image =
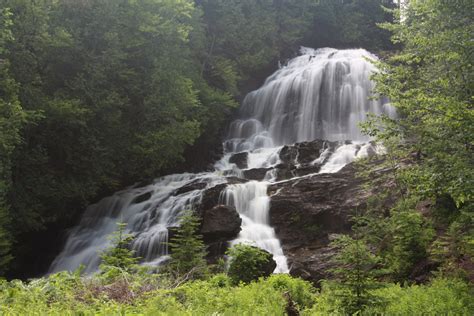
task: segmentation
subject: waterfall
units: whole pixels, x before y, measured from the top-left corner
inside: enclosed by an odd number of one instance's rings
[[[285,145],[318,139],[340,141],[340,146],[333,151],[327,147],[312,164],[323,164],[319,172],[324,173],[336,172],[352,161],[381,150],[359,131],[358,123],[363,122],[368,112],[395,116],[394,108],[382,98],[377,100],[369,99],[374,85],[369,76],[377,70],[367,59],[377,58],[363,49],[347,50],[301,48],[301,55],[291,60],[267,79],[261,88],[247,95],[240,110],[239,118],[230,124],[227,137],[224,142],[225,154],[214,166],[215,171],[193,174],[189,173],[165,176],[144,187],[126,189],[87,208],[79,224],[70,231],[64,248],[51,265],[49,272],[77,269],[82,263],[88,273],[97,270],[100,260],[100,254],[109,244],[108,237],[117,227],[117,222],[127,223],[126,232],[135,236],[132,248],[145,264],[158,265],[168,258],[168,228],[179,226],[179,218],[183,211],[195,208],[200,202],[204,191],[219,184],[227,183],[228,176],[244,178],[246,170],[265,168],[266,174],[262,181],[249,181],[237,184],[230,184],[222,191],[219,203],[235,207],[242,219],[242,229],[238,237],[231,244],[243,242],[251,243],[272,253],[277,265],[275,272],[288,272],[288,264],[281,245],[270,222],[270,198],[267,193],[268,184],[277,180],[280,149]],[[246,168],[230,162],[231,155],[247,151]],[[298,167],[297,157],[294,165]]]
[[[371,74],[378,70],[367,59],[377,60],[377,57],[362,49],[337,50],[328,48],[316,50],[302,47],[301,56],[295,58],[268,78],[261,88],[248,94],[244,100],[241,110],[241,118],[230,124],[229,138],[225,144],[230,151],[242,151],[319,139],[332,140],[354,140],[367,141],[368,137],[360,133],[358,124],[366,119],[366,113],[395,115],[394,110],[384,99],[369,100],[374,84],[370,79]]]

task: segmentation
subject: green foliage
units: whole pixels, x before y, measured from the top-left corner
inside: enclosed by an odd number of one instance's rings
[[[13,40],[11,31],[12,21],[12,15],[9,9],[2,9],[0,6],[0,276],[3,275],[12,257],[10,252],[12,243],[10,205],[8,204],[7,197],[12,185],[12,175],[13,153],[16,148],[21,142],[21,137],[20,130],[26,120],[26,114],[23,110],[18,99],[18,85],[11,76],[10,71],[10,64],[8,59],[6,59],[8,52],[7,44]]]
[[[256,247],[244,244],[236,244],[229,249],[226,253],[230,258],[229,266],[227,273],[235,286],[241,282],[246,283],[256,280],[261,277],[267,277],[274,271],[268,271],[269,264],[273,259],[272,255],[268,252]]]
[[[422,217],[417,211],[406,211],[395,212],[390,219],[390,228],[389,233],[392,237],[391,239],[389,251],[387,256],[388,264],[398,280],[403,280],[408,277],[414,265],[423,259],[427,257],[427,249],[429,244],[433,237],[434,233],[429,227],[426,227]]]
[[[200,219],[191,211],[186,211],[181,218],[180,225],[169,243],[171,254],[171,260],[168,266],[169,271],[177,277],[187,275],[187,278],[201,278],[207,275],[208,271],[207,263],[205,258],[207,254],[205,245],[200,235],[198,235],[198,231],[200,224]]]
[[[294,279],[287,275],[273,276],[267,279],[235,287],[231,286],[228,277],[224,275],[217,275],[206,281],[193,281],[176,286],[162,275],[137,274],[127,274],[127,280],[106,280],[99,278],[81,278],[78,274],[61,273],[29,282],[14,281],[10,282],[0,281],[0,314],[29,314],[33,311],[38,314],[68,315],[72,314],[97,315],[125,314],[130,315],[210,315],[214,314],[225,315],[285,315],[286,300],[283,293],[287,293],[294,299],[298,298],[301,311],[312,304],[314,288],[308,283],[299,279]]]
[[[366,308],[380,303],[378,297],[373,294],[372,290],[380,286],[376,279],[381,274],[381,270],[377,266],[381,259],[373,254],[363,240],[355,239],[346,235],[341,235],[331,242],[331,246],[336,248],[338,252],[332,259],[336,266],[332,271],[337,282],[326,282],[324,286],[334,293],[334,307],[341,307],[345,314],[353,314],[357,312],[361,312]]]
[[[417,153],[418,160],[416,165],[404,170],[401,175],[410,192],[434,199],[441,196],[450,196],[455,202],[458,208],[470,208],[474,189],[473,185],[472,150],[474,118],[472,107],[473,74],[472,67],[472,45],[471,35],[474,29],[470,12],[473,8],[471,2],[464,3],[455,1],[427,0],[425,1],[411,1],[404,12],[404,20],[400,23],[384,24],[385,28],[393,32],[393,40],[403,45],[403,50],[378,66],[383,70],[374,77],[377,83],[377,92],[390,98],[400,115],[398,120],[391,122],[385,121],[382,125],[389,128],[384,131],[375,133],[386,139],[390,138],[403,150],[401,155],[408,153]]]
[[[286,315],[287,295],[297,303],[297,310],[303,315],[333,315],[344,314],[344,307],[332,288],[324,286],[319,295],[309,282],[286,275],[273,275],[269,278],[233,287],[228,276],[222,274],[216,275],[205,281],[199,280],[177,284],[163,275],[149,274],[133,274],[125,273],[122,279],[105,279],[97,276],[81,277],[79,272],[75,273],[64,272],[25,282],[16,280],[9,282],[0,280],[0,313],[8,315],[40,314],[55,315],[114,315],[118,314],[131,315]],[[383,298],[385,304],[368,307],[362,315],[470,315],[473,309],[472,290],[466,283],[457,279],[440,278],[427,285],[413,285],[405,288],[397,284],[387,284],[382,288],[371,290],[372,295]]]
[[[432,259],[440,265],[440,275],[468,277],[468,273],[462,267],[472,262],[472,233],[473,157],[474,116],[472,110],[472,43],[471,36],[474,26],[470,12],[473,8],[471,3],[454,2],[436,0],[410,1],[403,12],[403,20],[395,10],[396,23],[384,23],[382,27],[392,32],[394,42],[403,49],[377,64],[382,71],[373,76],[377,84],[375,92],[389,97],[399,114],[399,118],[393,119],[385,117],[373,118],[364,126],[369,135],[377,137],[387,148],[387,163],[392,170],[387,178],[396,186],[390,193],[397,196],[398,202],[388,218],[376,214],[367,227],[379,227],[374,245],[380,249],[385,265],[393,271],[395,280],[405,281],[413,271],[414,264]],[[422,204],[428,205],[422,215],[420,208]],[[436,228],[437,237],[431,226]]]
[[[314,304],[316,291],[310,283],[301,279],[292,277],[286,274],[273,274],[266,281],[275,289],[281,292],[289,294],[290,299],[296,303],[299,310],[310,309]]]
[[[139,258],[135,257],[133,250],[130,250],[130,245],[134,239],[133,235],[124,233],[127,225],[126,223],[117,223],[118,229],[110,236],[111,242],[111,246],[101,254],[101,259],[102,261],[100,267],[101,272],[112,277],[116,274],[122,272],[127,272],[129,273],[137,269],[137,265]]]
[[[390,33],[377,27],[377,24],[393,20],[391,16],[384,8],[394,8],[394,1],[376,0],[331,1],[321,0],[315,2],[314,14],[312,22],[312,32],[306,36],[308,43],[314,47],[347,47],[351,48],[358,47],[362,47],[374,51],[386,50],[394,47],[390,42]]]
[[[415,285],[408,287],[400,287],[397,283],[375,291],[379,295],[387,301],[386,306],[368,308],[367,314],[404,315],[470,315],[474,310],[474,306],[472,298],[472,289],[465,283],[457,279],[434,279],[430,285]]]
[[[450,224],[445,234],[438,237],[433,243],[430,250],[431,258],[440,264],[439,274],[443,276],[452,277],[458,277],[468,279],[472,275],[473,271],[470,271],[469,266],[465,267],[462,264],[469,262],[470,259],[474,257],[474,222],[472,213],[463,212],[456,220]]]
[[[435,279],[431,284],[425,285],[415,285],[402,287],[398,284],[387,284],[383,287],[372,291],[372,295],[379,297],[385,303],[380,305],[369,306],[361,315],[466,315],[471,315],[474,307],[472,300],[472,289],[464,282],[457,279]],[[342,302],[334,299],[335,292],[329,287],[323,287],[322,292],[318,295],[314,306],[311,310],[307,310],[303,315],[335,315],[344,314],[344,306]]]

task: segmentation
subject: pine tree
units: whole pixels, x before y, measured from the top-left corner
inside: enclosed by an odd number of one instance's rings
[[[126,223],[118,223],[118,230],[112,234],[111,238],[112,242],[112,246],[108,249],[102,253],[101,258],[102,259],[101,270],[104,272],[118,268],[122,270],[122,271],[131,272],[136,269],[139,258],[135,256],[134,251],[129,249],[129,247],[134,238],[133,235],[127,234],[125,233]]]
[[[199,218],[191,211],[186,211],[182,216],[180,226],[175,235],[168,244],[169,244],[171,252],[171,260],[168,266],[169,271],[175,276],[178,277],[186,275],[190,278],[200,278],[206,275],[208,271],[207,264],[205,257],[207,255],[206,248],[201,236],[197,234],[200,223]]]
[[[338,253],[333,257],[332,261],[337,266],[332,270],[338,283],[329,284],[335,289],[335,297],[341,300],[343,308],[347,314],[352,314],[363,311],[368,306],[377,303],[378,298],[370,292],[372,290],[380,286],[375,277],[381,274],[381,270],[377,269],[379,258],[370,251],[365,242],[361,239],[355,239],[346,235],[340,235],[330,244],[338,250]]]

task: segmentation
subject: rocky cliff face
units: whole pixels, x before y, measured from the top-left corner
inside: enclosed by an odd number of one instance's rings
[[[281,163],[273,168],[278,181],[268,186],[268,193],[271,198],[270,207],[270,220],[280,240],[289,265],[291,274],[315,282],[329,276],[330,259],[334,252],[328,245],[333,234],[342,233],[350,233],[351,227],[350,216],[365,211],[367,199],[375,193],[365,187],[368,180],[357,175],[355,164],[349,164],[337,173],[318,174],[322,164],[326,162],[323,154],[325,150],[330,152],[336,148],[337,143],[318,140],[283,147],[280,153]],[[226,242],[235,238],[239,234],[240,220],[235,209],[219,205],[219,197],[227,184],[222,184],[206,190],[199,208],[203,223],[201,232],[209,246],[211,261],[223,254],[226,248]],[[229,183],[236,183],[263,178],[269,169],[252,169],[244,171],[243,178],[231,178]],[[370,163],[373,170],[372,177],[377,177],[388,171],[381,166],[381,158],[375,158]],[[237,163],[243,163],[241,155],[232,158]],[[389,200],[387,206],[391,205]]]
[[[332,234],[351,233],[351,216],[363,213],[366,208],[367,201],[374,193],[365,186],[368,180],[357,176],[357,171],[354,164],[349,164],[337,173],[331,174],[318,174],[300,178],[292,179],[273,184],[268,188],[271,199],[270,209],[271,223],[275,229],[288,259],[291,274],[316,282],[329,276],[329,270],[331,266],[330,259],[334,252],[329,246]],[[375,169],[374,177],[388,170],[376,169],[381,160],[370,163]],[[386,201],[388,207],[391,201]]]

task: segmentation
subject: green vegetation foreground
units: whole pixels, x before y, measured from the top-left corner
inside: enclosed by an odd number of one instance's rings
[[[290,296],[294,312],[297,309],[303,315],[345,315],[343,306],[335,294],[329,290],[318,291],[305,281],[285,275],[276,275],[250,283],[233,286],[226,275],[218,274],[206,280],[191,281],[180,285],[159,275],[130,275],[125,273],[111,282],[100,278],[81,278],[78,274],[61,273],[27,283],[19,281],[0,283],[0,314],[5,315],[164,315],[287,315]],[[471,315],[474,308],[467,285],[459,280],[436,279],[429,285],[416,285],[408,287],[392,284],[378,290],[376,294],[384,301],[384,305],[366,310],[363,315],[389,315]]]

